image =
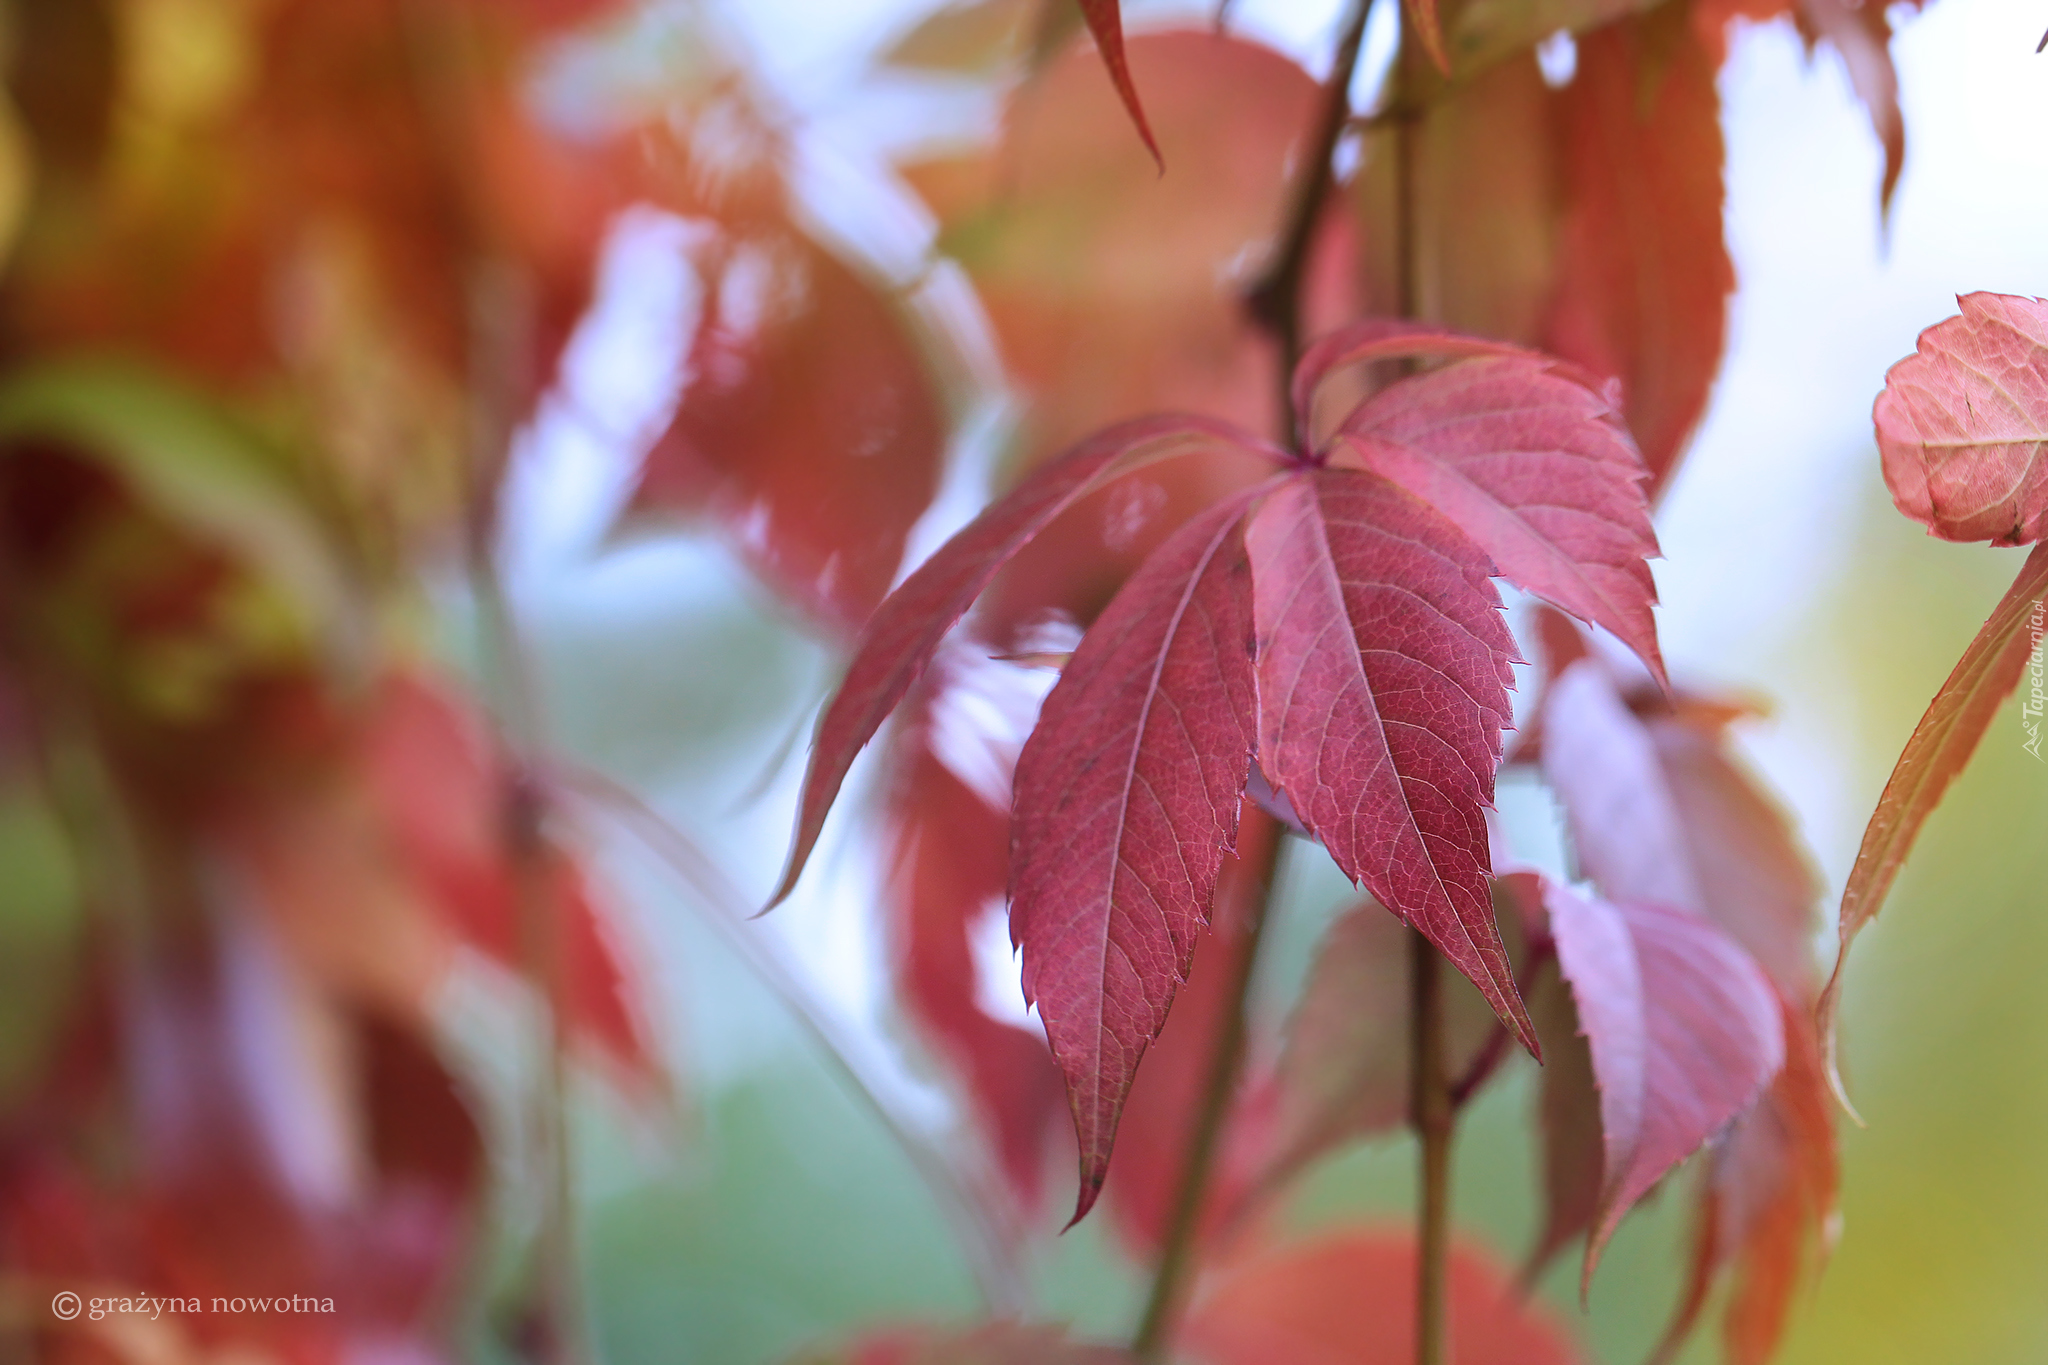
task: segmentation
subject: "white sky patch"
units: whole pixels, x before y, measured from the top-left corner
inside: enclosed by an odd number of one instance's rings
[[[1021,977],[1021,958],[1012,944],[1006,903],[1003,897],[990,897],[968,924],[968,943],[974,970],[974,1000],[978,1010],[993,1019],[1036,1033],[1043,1031],[1036,1008],[1025,1003]]]

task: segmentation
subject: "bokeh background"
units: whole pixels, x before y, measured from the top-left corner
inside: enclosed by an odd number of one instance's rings
[[[553,747],[637,790],[720,859],[736,890],[714,907],[633,843],[602,843],[599,864],[650,982],[660,1041],[678,1077],[676,1112],[650,1119],[592,1085],[572,1090],[577,1226],[594,1335],[607,1365],[764,1363],[857,1322],[969,1314],[974,1296],[940,1209],[812,1031],[820,1021],[898,1108],[943,1140],[961,1121],[937,1068],[893,1009],[857,811],[837,817],[817,867],[793,901],[762,922],[733,927],[772,886],[784,848],[805,730],[842,660],[755,579],[717,528],[610,531],[628,493],[636,433],[660,417],[692,285],[671,247],[672,222],[650,212],[613,234],[604,289],[570,348],[569,388],[599,424],[550,411],[520,437],[501,557]],[[1889,506],[1868,421],[1885,369],[1966,290],[2048,294],[2048,57],[2033,54],[2048,11],[2022,0],[1938,0],[1895,40],[1910,149],[1888,222],[1876,210],[1881,153],[1832,53],[1809,59],[1789,24],[1741,27],[1721,83],[1728,150],[1728,232],[1738,274],[1729,354],[1704,425],[1659,514],[1661,631],[1673,672],[1767,702],[1740,741],[1794,816],[1830,888],[1837,893],[1876,795],[1919,713],[2016,568],[2020,553],[1934,542]],[[2048,933],[2048,770],[2022,751],[2015,703],[1934,819],[1849,977],[1843,1037],[1850,1085],[1867,1126],[1844,1128],[1841,1241],[1823,1281],[1800,1309],[1784,1360],[2030,1365],[2048,1358],[2048,1015],[2038,1006]],[[744,60],[791,118],[811,212],[878,260],[914,263],[932,227],[886,161],[940,127],[965,133],[994,126],[994,102],[945,80],[879,69],[875,60],[931,7],[922,0],[710,0],[653,6],[637,41],[675,63],[701,42]],[[1681,1269],[1685,1211],[1667,1197],[1625,1223],[1579,1316],[1575,1264],[1559,1264],[1542,1288],[1607,1363],[1639,1360],[1661,1327]],[[1454,1189],[1459,1224],[1512,1257],[1534,1233],[1533,1074],[1525,1063],[1488,1091],[1460,1132]],[[1044,1313],[1111,1336],[1129,1329],[1144,1283],[1096,1219],[1036,1250],[1030,1273]],[[1357,1148],[1318,1167],[1288,1201],[1295,1226],[1407,1214],[1413,1156],[1404,1138]],[[20,933],[62,935],[72,893],[56,829],[30,808],[0,812],[0,915]],[[1269,1030],[1346,888],[1320,860],[1294,856],[1258,999]],[[1337,14],[1327,0],[1239,0],[1232,24],[1320,71]],[[951,321],[980,386],[963,417],[955,463],[985,468],[1003,444],[1008,413],[971,305]],[[480,669],[479,622],[453,574],[433,594],[448,661]],[[992,923],[976,959],[985,1009],[1027,1019],[1001,925]],[[1555,846],[1555,818],[1538,791],[1512,781],[1502,801],[1517,844],[1539,858]],[[446,1025],[487,1052],[505,1007],[453,992]],[[923,553],[971,510],[971,478],[920,525],[912,554]],[[1206,21],[1207,6],[1130,0],[1131,28]],[[1375,20],[1363,80],[1383,70],[1392,32]],[[816,1002],[808,1022],[789,1006],[792,990]],[[1711,1331],[1684,1358],[1715,1358]]]

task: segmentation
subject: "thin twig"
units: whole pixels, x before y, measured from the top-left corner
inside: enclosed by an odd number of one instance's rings
[[[849,1093],[876,1117],[932,1191],[954,1229],[987,1312],[996,1317],[1022,1317],[1029,1311],[1029,1290],[1012,1250],[1022,1240],[1007,1209],[1000,1214],[974,1192],[979,1188],[997,1188],[994,1180],[965,1168],[959,1158],[889,1100],[887,1083],[859,1054],[840,1044],[838,1026],[754,920],[757,904],[743,894],[696,841],[629,790],[601,774],[583,769],[559,768],[552,775],[559,787],[629,834],[680,881],[704,913],[703,919],[793,1015],[840,1074]]]
[[[1293,431],[1292,404],[1288,397],[1293,371],[1302,349],[1301,291],[1321,211],[1334,179],[1333,155],[1351,117],[1350,92],[1371,0],[1354,0],[1352,15],[1341,33],[1332,69],[1273,257],[1262,275],[1245,296],[1252,317],[1274,335],[1280,346],[1280,385],[1282,421],[1288,425],[1288,445],[1298,445],[1307,433]]]
[[[1132,1351],[1139,1361],[1149,1364],[1164,1359],[1183,1296],[1184,1281],[1194,1266],[1194,1255],[1210,1178],[1235,1091],[1245,1049],[1248,998],[1270,905],[1285,834],[1275,829],[1256,869],[1242,942],[1212,1051],[1205,1086],[1186,1153],[1169,1226]]]

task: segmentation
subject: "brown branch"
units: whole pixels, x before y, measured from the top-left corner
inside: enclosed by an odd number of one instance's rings
[[[1337,144],[1351,120],[1349,93],[1372,0],[1354,0],[1353,12],[1340,37],[1333,67],[1276,248],[1266,271],[1246,294],[1246,305],[1254,320],[1271,332],[1280,345],[1280,386],[1282,421],[1288,425],[1288,444],[1298,444],[1308,433],[1293,431],[1292,404],[1288,397],[1293,370],[1301,352],[1301,290],[1321,210],[1334,181],[1333,158]]]

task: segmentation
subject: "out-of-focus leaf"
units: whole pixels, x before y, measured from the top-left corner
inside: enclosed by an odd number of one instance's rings
[[[1001,567],[1064,509],[1108,482],[1152,463],[1198,450],[1258,448],[1260,442],[1226,424],[1185,416],[1137,419],[1100,433],[1039,470],[984,512],[917,569],[881,604],[865,628],[846,678],[821,717],[800,803],[797,829],[789,866],[770,904],[782,900],[795,885],[854,758],[927,667],[943,639]]]
[[[1735,280],[1722,235],[1723,150],[1714,67],[1682,4],[1667,4],[1640,18],[1626,18],[1580,39],[1576,77],[1557,97],[1565,207],[1555,302],[1546,329],[1547,347],[1623,384],[1623,408],[1655,486],[1666,478],[1703,411],[1724,345],[1727,301]]]
[[[1706,919],[1683,911],[1585,898],[1554,884],[1544,893],[1562,974],[1571,986],[1581,1030],[1588,1040],[1598,1090],[1604,1158],[1601,1194],[1587,1246],[1582,1282],[1589,1283],[1601,1250],[1624,1213],[1670,1170],[1752,1104],[1784,1064],[1785,1042],[1778,998],[1754,960]]]
[[[2043,599],[2048,596],[2048,542],[2031,552],[2014,582],[1970,644],[1916,726],[1879,799],[1846,882],[1839,914],[1840,951],[1822,999],[1820,1012],[1830,1078],[1841,1092],[1834,1059],[1834,1028],[1847,952],[1856,934],[1877,914],[1916,837],[1953,779],[1961,772],[2004,700],[2020,680],[2043,637]],[[2028,751],[2040,757],[2042,705],[2039,670],[2024,715],[2029,725]]]
[[[1119,1112],[1145,1048],[1155,1039],[1208,918],[1225,852],[1233,850],[1256,726],[1250,571],[1241,539],[1246,497],[1220,503],[1176,532],[1136,573],[1086,634],[1050,695],[1017,764],[1010,933],[1023,952],[1025,996],[1037,1005],[1067,1082],[1080,1145],[1081,1179],[1076,1221],[1091,1207],[1106,1175]]]
[[[0,440],[52,439],[100,460],[136,493],[204,539],[218,543],[286,586],[299,599],[313,624],[333,634],[352,627],[352,595],[322,533],[283,474],[281,464],[262,440],[209,398],[147,368],[120,362],[76,361],[18,370],[0,389]]]
[[[1265,47],[1207,33],[1174,32],[1134,36],[1127,53],[1170,173],[1161,176],[1135,138],[1104,135],[1125,117],[1090,53],[1069,51],[1014,97],[1000,145],[937,175],[913,173],[943,221],[939,247],[965,268],[988,310],[1011,375],[1025,400],[1024,441],[1028,460],[1055,451],[1109,422],[1164,410],[1201,411],[1264,432],[1276,425],[1268,344],[1246,315],[1241,299],[1272,247],[1290,184],[1284,168],[1312,118],[1318,87],[1303,70]]]
[[[946,5],[926,18],[889,48],[882,59],[889,66],[976,75],[994,70],[1024,52],[1033,25],[1044,22],[1048,0],[967,0]],[[1070,11],[1077,22],[1081,17],[1078,7]]]
[[[1493,916],[1484,810],[1491,802],[1515,654],[1484,555],[1428,506],[1383,479],[1353,471],[1324,468],[1298,477],[1268,497],[1247,524],[1260,650],[1259,763],[1346,874],[1437,944],[1533,1053],[1537,1048]]]
[[[1346,1231],[1258,1253],[1214,1274],[1192,1309],[1182,1336],[1190,1352],[1207,1365],[1409,1365],[1415,1356],[1413,1295],[1416,1273],[1415,1245],[1408,1233]],[[1548,1310],[1519,1292],[1489,1254],[1469,1245],[1454,1242],[1448,1263],[1448,1311],[1456,1365],[1571,1365],[1585,1359],[1565,1328]]]
[[[1739,1120],[1715,1153],[1706,1173],[1687,1287],[1652,1364],[1663,1365],[1674,1357],[1697,1320],[1718,1273],[1733,1268],[1735,1278],[1722,1315],[1724,1348],[1729,1365],[1767,1365],[1781,1340],[1817,1228],[1821,1230],[1820,1258],[1824,1259],[1832,1240],[1839,1170],[1823,1063],[1808,1011],[1787,1005],[1785,1011],[1786,1065],[1759,1103]]]
[[[1504,59],[1517,56],[1557,32],[1579,33],[1660,4],[1665,0],[1468,0],[1456,9],[1448,27],[1447,46],[1452,75],[1465,80]]]
[[[906,1003],[962,1077],[1021,1206],[1035,1209],[1042,1194],[1048,1145],[1062,1100],[1060,1075],[1041,1037],[986,1014],[977,1002],[976,973],[969,936],[979,916],[1002,903],[1008,882],[1009,812],[993,808],[943,765],[921,734],[899,741],[893,760],[898,769],[889,804],[893,857],[890,893],[897,915],[899,978]]]
[[[1819,38],[1831,42],[1843,58],[1853,90],[1864,105],[1884,151],[1885,164],[1880,191],[1880,210],[1887,212],[1903,167],[1905,154],[1905,127],[1898,100],[1898,75],[1888,47],[1892,32],[1887,6],[1860,0],[1798,0],[1795,14],[1810,49]],[[1904,0],[1908,7],[1917,9],[1926,0]]]
[[[1961,313],[1921,332],[1916,353],[1891,367],[1873,413],[1887,483],[1898,509],[1943,539],[2018,546],[2048,536],[2048,300],[1979,292],[1958,298]]]
[[[248,871],[267,911],[307,968],[333,989],[424,1029],[461,945],[519,973],[527,969],[531,914],[543,915],[561,975],[565,1031],[639,1086],[659,1086],[660,1067],[615,929],[602,919],[583,870],[562,851],[544,847],[529,870],[515,867],[508,833],[505,782],[475,718],[422,678],[400,674],[383,680],[361,715],[345,719],[321,750],[327,762],[306,765],[229,799],[220,821],[226,851]]]
[[[1412,959],[1410,931],[1380,905],[1367,901],[1342,914],[1326,932],[1291,1018],[1277,1073],[1280,1096],[1270,1182],[1279,1180],[1340,1143],[1395,1129],[1407,1120],[1412,1100],[1410,1018]],[[1447,984],[1445,998],[1445,1050],[1453,1083],[1472,1077],[1500,1023],[1491,1008],[1469,981],[1458,978]],[[1523,940],[1511,918],[1500,920],[1511,960],[1518,958]],[[1539,1031],[1549,1058],[1553,1039]]]
[[[770,580],[832,624],[850,632],[859,627],[890,587],[909,531],[935,493],[947,430],[933,379],[901,315],[869,282],[796,231],[765,226],[727,235],[694,253],[702,272],[704,311],[686,366],[688,380],[671,426],[648,455],[635,496],[636,508],[715,506],[735,528],[743,547]]]

